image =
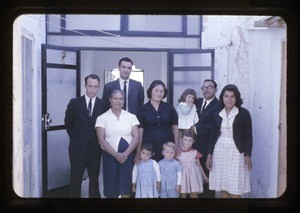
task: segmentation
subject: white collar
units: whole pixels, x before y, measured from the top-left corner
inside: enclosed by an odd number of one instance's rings
[[[126,81],[128,84],[129,82],[129,78],[126,80],[122,80],[124,79],[119,78],[119,82],[122,84]]]
[[[88,103],[90,99],[85,93],[85,99],[87,103]],[[92,98],[92,103],[94,103],[96,98],[96,96]]]
[[[206,108],[209,104],[214,98],[210,99],[211,100],[206,100],[207,99],[203,98],[203,104],[205,100],[206,101]]]

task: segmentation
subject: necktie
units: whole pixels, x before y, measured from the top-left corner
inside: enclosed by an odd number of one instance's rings
[[[88,105],[89,117],[93,116],[92,115],[92,100],[91,98]]]
[[[127,81],[124,81],[124,88],[123,88],[125,96],[124,99],[124,110],[126,110],[126,105],[127,91],[127,83],[126,85]]]
[[[204,104],[201,110],[201,115],[206,106],[207,102],[205,101],[204,100]]]

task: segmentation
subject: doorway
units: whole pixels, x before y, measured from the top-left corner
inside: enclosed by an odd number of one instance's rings
[[[68,149],[69,139],[64,126],[64,113],[70,99],[84,95],[81,91],[84,91],[84,79],[86,75],[93,73],[99,75],[100,79],[100,87],[97,97],[102,98],[103,87],[105,82],[107,82],[107,70],[111,71],[118,66],[119,58],[128,57],[132,59],[135,66],[142,70],[144,75],[144,80],[143,84],[146,98],[147,96],[146,92],[153,80],[160,79],[165,83],[169,91],[166,101],[172,104],[176,104],[174,97],[177,97],[183,88],[193,87],[197,91],[205,78],[213,78],[214,58],[214,50],[188,50],[182,51],[168,50],[152,51],[146,50],[102,49],[94,50],[62,47],[50,45],[43,45],[42,66],[42,87],[43,93],[42,102],[43,124],[42,160],[43,160],[43,197],[66,197],[69,183],[69,166]],[[144,103],[148,101],[145,97]]]

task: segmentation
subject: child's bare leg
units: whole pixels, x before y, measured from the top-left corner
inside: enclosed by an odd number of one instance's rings
[[[230,194],[230,197],[233,198],[241,198],[241,195]]]
[[[187,198],[187,193],[180,193],[180,198]]]
[[[231,197],[229,193],[226,191],[221,191],[221,198],[230,198]]]
[[[193,198],[198,198],[198,193],[193,192],[195,193],[190,193],[190,197]]]

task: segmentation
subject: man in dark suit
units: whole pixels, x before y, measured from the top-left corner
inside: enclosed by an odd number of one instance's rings
[[[203,98],[199,98],[194,102],[197,108],[197,112],[199,120],[195,125],[191,127],[191,131],[195,134],[195,139],[194,148],[198,151],[203,155],[200,159],[200,162],[204,171],[207,176],[209,176],[209,170],[207,169],[205,164],[206,162],[208,147],[208,143],[210,138],[210,134],[213,115],[220,107],[219,101],[215,95],[217,91],[217,84],[214,80],[206,79],[201,87]],[[199,198],[215,198],[214,191],[209,190],[208,183],[204,183],[204,189],[203,193],[200,193]]]
[[[133,63],[131,59],[127,57],[119,59],[119,67],[118,67],[120,74],[120,78],[114,81],[105,84],[104,86],[102,100],[106,102],[107,103],[109,103],[109,98],[113,91],[116,90],[123,90],[125,94],[125,98],[124,109],[131,113],[136,114],[140,106],[144,105],[144,89],[141,83],[142,82],[139,82],[129,78],[132,70],[132,67]]]
[[[100,198],[99,185],[99,180],[98,180],[100,168],[101,148],[98,142],[95,129],[95,123],[98,116],[105,112],[107,107],[103,101],[99,98],[96,95],[100,85],[100,80],[98,76],[94,74],[92,74],[85,77],[85,95],[80,97],[71,99],[65,112],[65,124],[66,130],[70,138],[69,149],[69,156],[71,169],[70,174],[70,180],[69,197],[74,198],[81,198],[81,187],[83,175],[86,167],[89,178],[89,198]]]

